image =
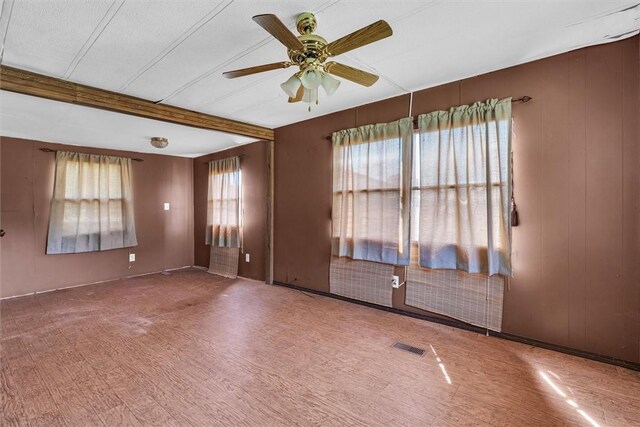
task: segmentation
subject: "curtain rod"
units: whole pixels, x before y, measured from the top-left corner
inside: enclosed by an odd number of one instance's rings
[[[237,156],[230,156],[233,157],[245,158],[250,157],[247,154],[241,154]],[[209,161],[205,161],[207,162],[203,162],[203,164],[207,165],[211,162]],[[214,159],[217,160],[219,159]]]
[[[59,150],[55,150],[42,147],[44,148],[39,148],[39,150],[45,152],[50,152],[55,153]],[[141,162],[145,160],[142,159],[140,158],[129,158],[133,161]],[[121,156],[117,156],[115,157],[121,157],[126,158],[128,157]],[[79,153],[82,154],[89,154],[87,153]]]
[[[533,98],[529,96],[522,96],[522,97],[514,99],[511,100],[512,103],[520,103],[518,102],[526,103],[530,102]],[[326,141],[330,141],[332,140],[332,136],[330,135],[325,137]],[[418,120],[416,119],[418,118],[414,119],[413,120],[414,127],[417,126]]]

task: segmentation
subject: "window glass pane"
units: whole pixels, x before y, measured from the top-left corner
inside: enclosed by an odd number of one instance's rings
[[[109,222],[109,229],[112,231],[120,231],[122,228],[123,221],[122,204],[122,200],[111,200],[108,202]]]
[[[242,177],[240,169],[234,163],[238,159],[230,158],[217,161],[210,164],[207,217],[207,231],[206,240],[207,244],[224,245],[230,247],[241,246],[242,210],[241,190],[242,186],[241,181]]]
[[[78,234],[92,234],[100,232],[100,204],[104,203],[104,210],[102,217],[104,225],[108,224],[110,232],[123,231],[122,175],[120,163],[101,164],[93,161],[78,162],[74,161],[67,161],[65,192],[65,207],[63,221],[63,236],[74,236]],[[107,182],[101,182],[101,179],[107,179]],[[104,174],[101,177],[101,166]]]
[[[112,163],[108,165],[109,181],[109,199],[122,199],[122,177],[120,165]]]
[[[372,143],[353,145],[343,149],[349,150],[350,158],[352,165],[353,180],[347,183],[348,189],[357,191],[385,189],[398,189],[400,186],[400,164],[401,149],[399,140],[396,139],[392,140],[385,140]],[[334,182],[334,186],[341,188],[342,181]]]
[[[419,226],[420,204],[420,192],[417,188],[420,182],[420,169],[421,165],[420,158],[420,135],[418,132],[414,132],[413,137],[413,153],[412,176],[411,209],[411,224],[410,237],[412,242],[417,242],[419,239]]]
[[[66,171],[65,192],[65,199],[70,199],[74,200],[80,198],[79,183],[80,183],[79,174],[79,170],[80,166],[79,162],[75,162],[69,161],[66,165]]]

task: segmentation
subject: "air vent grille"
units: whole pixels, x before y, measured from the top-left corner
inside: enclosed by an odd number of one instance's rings
[[[420,356],[424,356],[426,352],[426,350],[416,347],[403,343],[399,342],[395,342],[392,347],[396,348],[413,353]]]

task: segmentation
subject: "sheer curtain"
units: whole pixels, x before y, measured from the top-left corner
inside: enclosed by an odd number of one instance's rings
[[[208,208],[207,213],[206,244],[218,247],[239,248],[241,243],[240,223],[241,203],[240,161],[239,157],[232,157],[209,162]]]
[[[411,118],[405,118],[392,123],[371,125],[340,131],[333,134],[333,172],[332,255],[392,264],[409,265],[409,237],[411,165],[411,152],[413,128]]]
[[[56,155],[56,167],[54,188],[49,225],[46,254],[74,253],[105,250],[126,247],[136,246],[137,242],[134,219],[133,200],[131,176],[131,160],[127,158],[58,151]]]
[[[438,269],[457,269],[475,273],[486,272],[490,275],[498,274],[511,275],[510,192],[510,178],[509,158],[511,147],[511,98],[500,100],[493,99],[486,102],[420,115],[418,119],[419,129],[419,145],[416,149],[416,160],[414,164],[414,198],[414,206],[418,208],[418,225],[417,236],[419,251],[419,264],[423,267]]]

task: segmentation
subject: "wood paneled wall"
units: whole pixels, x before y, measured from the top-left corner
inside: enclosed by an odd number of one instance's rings
[[[193,179],[194,197],[194,229],[195,265],[208,267],[210,246],[205,245],[208,179],[208,161],[246,154],[241,160],[241,164],[244,218],[243,216],[243,245],[244,253],[240,253],[238,272],[239,276],[261,281],[265,281],[265,256],[267,229],[267,143],[262,141],[249,144],[200,157],[193,160],[194,175]],[[250,262],[246,262],[245,254],[250,254]]]
[[[1,240],[2,252],[0,267],[0,296],[5,297],[119,278],[193,265],[193,172],[192,159],[168,156],[61,145],[29,140],[1,137],[0,142],[1,180],[0,193],[1,225],[7,234]],[[55,163],[55,154],[39,151],[41,147],[52,149],[141,158],[144,162],[132,162],[134,204],[138,245],[129,250],[136,254],[136,261],[128,264],[129,248],[75,254],[45,255],[50,206],[53,190]],[[170,211],[163,211],[163,202],[170,202]]]
[[[640,50],[638,36],[622,41],[583,49],[414,93],[412,115],[492,98],[532,96],[533,102],[514,105],[514,180],[521,225],[513,230],[513,261],[515,272],[505,293],[503,331],[525,337],[636,362],[640,361],[640,82],[639,64]],[[408,114],[409,94],[276,129],[275,158],[275,244],[274,280],[329,292],[331,193],[331,145],[324,137],[334,131],[370,123],[393,121]],[[404,287],[394,291],[394,307],[415,310],[404,305]]]

